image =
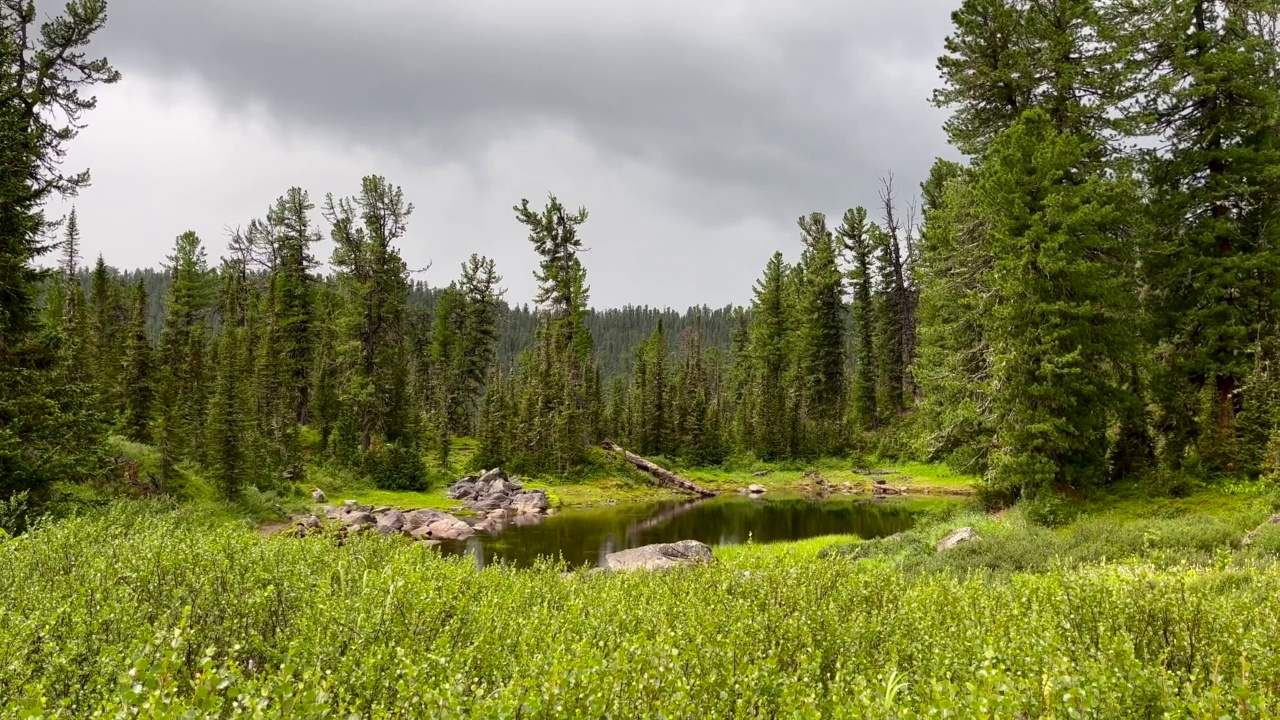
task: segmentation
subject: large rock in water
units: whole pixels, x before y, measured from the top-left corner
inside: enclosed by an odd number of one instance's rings
[[[410,532],[426,527],[435,522],[450,516],[440,511],[427,509],[419,509],[404,514],[404,524],[403,529]]]
[[[610,571],[652,570],[713,562],[714,558],[710,547],[698,541],[687,540],[674,543],[649,545],[606,555],[606,566]]]
[[[546,511],[550,507],[549,500],[544,491],[538,490],[532,490],[513,497],[510,507],[519,514],[540,514]]]
[[[465,540],[475,534],[473,528],[465,522],[452,516],[447,517],[436,521],[426,528],[433,540]]]
[[[978,540],[981,538],[972,527],[964,527],[956,530],[949,534],[937,543],[936,549],[940,552],[952,549],[957,546],[964,543]]]

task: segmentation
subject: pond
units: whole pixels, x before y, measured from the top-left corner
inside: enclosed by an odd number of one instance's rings
[[[604,508],[564,510],[552,517],[520,516],[512,519],[496,536],[481,532],[466,541],[445,544],[440,549],[447,554],[474,556],[478,567],[498,561],[528,568],[540,557],[561,557],[573,567],[603,565],[608,554],[644,545],[694,539],[712,545],[733,545],[750,541],[760,543],[797,540],[832,534],[852,534],[868,539],[890,535],[910,528],[919,507],[905,502],[834,499],[818,501],[800,497],[777,497],[757,499],[740,496],[723,496],[702,500],[620,505]]]

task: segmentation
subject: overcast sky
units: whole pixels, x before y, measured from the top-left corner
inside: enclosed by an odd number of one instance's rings
[[[514,302],[532,299],[535,256],[511,209],[524,196],[540,204],[551,191],[570,207],[585,205],[592,214],[583,231],[593,306],[722,304],[749,300],[751,285],[774,250],[798,255],[797,216],[815,210],[838,216],[847,206],[875,203],[878,177],[893,169],[906,193],[913,194],[935,155],[950,155],[940,128],[945,115],[926,101],[936,82],[936,63],[954,0],[217,0],[110,0],[109,24],[96,47],[125,74],[121,84],[103,90],[89,127],[73,145],[68,169],[91,168],[95,184],[77,199],[86,257],[124,268],[159,265],[179,233],[192,228],[205,239],[212,260],[222,256],[228,227],[246,224],[293,184],[308,189],[318,204],[325,193],[352,194],[363,175],[377,173],[400,185],[417,208],[400,249],[411,267],[432,266],[423,279],[445,285],[472,251],[494,256]]]

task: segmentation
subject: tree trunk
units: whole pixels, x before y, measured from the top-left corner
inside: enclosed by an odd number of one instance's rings
[[[716,493],[700,487],[693,483],[641,457],[628,452],[612,442],[606,442],[601,445],[606,450],[621,454],[627,462],[656,478],[659,484],[703,497],[713,497]]]

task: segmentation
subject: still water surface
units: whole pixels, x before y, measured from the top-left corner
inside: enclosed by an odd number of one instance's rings
[[[528,568],[540,557],[561,557],[572,566],[601,566],[607,554],[642,545],[692,539],[712,545],[731,545],[751,541],[760,543],[796,540],[831,534],[851,534],[867,539],[885,536],[910,528],[917,510],[911,503],[844,499],[817,501],[804,498],[723,496],[705,500],[621,505],[606,508],[570,509],[548,518],[516,517],[496,536],[481,532],[467,541],[443,545],[441,550],[448,554],[473,556],[479,566],[500,561]]]

